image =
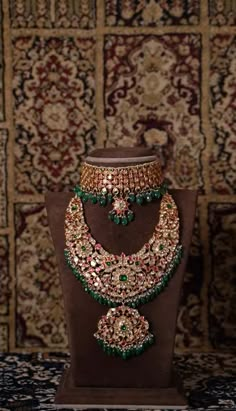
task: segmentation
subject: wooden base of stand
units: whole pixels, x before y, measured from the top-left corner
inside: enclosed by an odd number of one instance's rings
[[[67,407],[84,409],[89,408],[98,408],[133,409],[137,408],[152,409],[156,408],[181,409],[187,409],[187,402],[182,392],[178,379],[175,378],[173,383],[170,387],[162,388],[128,388],[80,387],[73,386],[70,371],[68,368],[64,373],[55,397],[55,403],[58,409]]]

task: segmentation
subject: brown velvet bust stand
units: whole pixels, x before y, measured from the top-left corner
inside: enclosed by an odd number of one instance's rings
[[[101,349],[93,335],[96,330],[99,318],[108,311],[109,307],[101,305],[83,290],[81,284],[74,276],[66,264],[64,256],[65,241],[64,232],[64,221],[65,211],[73,194],[62,192],[54,193],[50,192],[46,194],[46,205],[49,223],[59,269],[63,293],[71,359],[71,367],[64,372],[55,400],[58,408],[67,405],[80,408],[154,408],[158,407],[186,409],[187,403],[175,378],[172,364],[177,313],[188,252],[190,244],[194,220],[197,195],[195,191],[183,190],[173,190],[172,193],[179,209],[181,225],[181,242],[184,247],[184,257],[176,272],[165,290],[151,302],[138,307],[139,312],[146,317],[156,338],[156,343],[139,356],[124,360],[120,358],[107,356]],[[116,225],[108,220],[107,214],[111,206],[102,207],[98,205],[93,205],[89,202],[84,205],[85,217],[93,235],[110,253],[119,254],[123,251],[127,254],[135,253],[151,236],[157,221],[157,212],[159,212],[159,201],[154,201],[143,206],[136,205],[132,206],[135,213],[135,221],[125,227]],[[118,158],[147,156],[153,154],[148,148],[123,148],[121,149],[100,149],[93,151],[90,155],[97,157],[114,157]],[[121,162],[116,166],[122,166]]]

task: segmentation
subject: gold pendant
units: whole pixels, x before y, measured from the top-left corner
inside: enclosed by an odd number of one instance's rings
[[[108,354],[121,356],[124,360],[132,356],[141,354],[144,350],[154,342],[154,336],[149,331],[149,323],[144,317],[139,314],[138,310],[124,305],[112,308],[99,320],[97,332],[94,335],[103,349]]]

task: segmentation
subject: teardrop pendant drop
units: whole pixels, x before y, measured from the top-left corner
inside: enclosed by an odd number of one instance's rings
[[[108,217],[108,218],[116,224],[121,224],[125,226],[126,225],[134,219],[134,215],[133,211],[129,209],[130,205],[128,201],[122,198],[118,197],[117,196],[112,204],[113,209],[109,212]]]

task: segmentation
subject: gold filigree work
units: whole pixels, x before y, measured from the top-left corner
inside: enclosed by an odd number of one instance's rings
[[[149,241],[143,245],[139,251],[130,255],[123,253],[119,255],[112,254],[105,250],[102,245],[96,242],[85,221],[82,200],[76,196],[70,200],[66,213],[65,226],[66,248],[65,253],[67,261],[76,277],[81,281],[86,291],[90,293],[99,302],[113,307],[107,314],[100,319],[95,337],[106,352],[120,355],[125,359],[132,355],[141,353],[145,347],[153,342],[154,338],[150,332],[148,322],[138,312],[135,307],[148,301],[161,292],[168,282],[180,258],[182,248],[179,244],[179,220],[177,207],[171,195],[167,193],[161,199],[159,220]]]

